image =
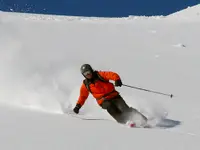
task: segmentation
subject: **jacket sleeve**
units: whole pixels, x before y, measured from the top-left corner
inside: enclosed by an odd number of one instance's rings
[[[80,91],[80,95],[78,99],[77,104],[81,104],[79,105],[83,106],[85,102],[89,95],[89,92],[84,84],[84,82],[81,86]]]
[[[120,77],[117,73],[109,71],[98,71],[98,72],[100,75],[101,76],[106,80],[111,80],[115,81],[119,79],[120,79]]]

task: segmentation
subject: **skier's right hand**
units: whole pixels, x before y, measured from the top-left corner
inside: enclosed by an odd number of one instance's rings
[[[79,112],[79,108],[80,110],[81,106],[80,104],[77,104],[73,110],[77,115]]]

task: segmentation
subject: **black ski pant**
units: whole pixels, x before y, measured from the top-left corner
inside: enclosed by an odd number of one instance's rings
[[[118,96],[112,99],[106,100],[101,104],[102,108],[107,110],[108,113],[118,122],[124,124],[128,121],[130,116],[132,113],[136,113],[137,111],[137,110],[133,108],[128,106],[124,100],[119,94]]]

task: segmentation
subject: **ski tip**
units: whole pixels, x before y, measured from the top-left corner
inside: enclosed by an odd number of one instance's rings
[[[172,98],[174,95],[172,93],[170,97]]]
[[[128,125],[132,128],[137,126],[135,125],[137,124],[132,123]]]

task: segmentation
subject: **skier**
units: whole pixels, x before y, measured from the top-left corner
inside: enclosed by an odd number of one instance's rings
[[[114,83],[109,82],[109,80],[111,80],[115,81],[115,85],[116,87],[120,87],[123,85],[119,75],[117,73],[109,71],[94,71],[90,65],[88,64],[83,64],[80,69],[81,73],[86,78],[84,79],[80,89],[80,95],[77,102],[75,107],[74,107],[73,111],[77,114],[79,113],[79,109],[83,106],[90,93],[91,93],[96,100],[99,105],[100,106],[108,112],[118,123],[125,124],[131,120],[129,120],[130,118],[132,113],[140,113],[135,109],[133,108],[128,106],[124,100],[120,95],[118,91],[117,92],[113,84]],[[141,116],[145,119],[147,118],[143,116]]]

